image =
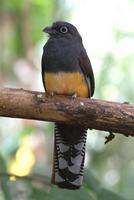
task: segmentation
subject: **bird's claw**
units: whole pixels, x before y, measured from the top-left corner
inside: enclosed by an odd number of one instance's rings
[[[74,97],[74,100],[77,96],[77,94],[75,92],[72,96],[73,99]]]

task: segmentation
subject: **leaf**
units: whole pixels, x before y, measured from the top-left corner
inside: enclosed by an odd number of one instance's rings
[[[99,200],[108,200],[106,199],[111,200],[127,200],[127,199],[115,193],[105,189],[103,189],[100,191],[100,195],[99,193],[98,196]]]
[[[47,196],[52,197],[49,199],[58,200],[63,200],[63,196],[64,198],[64,200],[75,200],[73,199],[84,200],[82,199],[87,200],[97,200],[96,196],[95,195],[94,193],[89,190],[83,187],[80,188],[82,189],[76,190],[69,190],[57,188],[56,186],[52,188],[49,195]]]
[[[88,186],[87,187],[94,191],[95,193],[99,193],[97,192],[100,191],[101,187],[100,183],[97,179],[93,173],[93,172],[90,171],[92,170],[85,170],[84,177],[84,184]]]
[[[11,200],[12,199],[11,196],[10,192],[8,187],[7,178],[6,176],[2,176],[2,174],[7,172],[6,164],[1,154],[0,155],[0,174],[1,172],[0,179],[1,187],[3,194],[5,198],[5,200]]]
[[[92,190],[96,195],[98,200],[108,200],[106,199],[111,200],[126,200],[125,198],[113,192],[103,188],[102,186],[101,188],[101,184],[98,179],[94,176],[92,172],[88,170],[89,171],[85,171],[85,175],[84,179],[85,185],[87,185],[88,188],[92,189]]]

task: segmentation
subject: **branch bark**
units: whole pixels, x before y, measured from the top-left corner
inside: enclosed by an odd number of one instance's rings
[[[63,122],[69,124],[77,124],[91,129],[104,130],[104,131],[120,133],[124,134],[127,136],[131,135],[134,136],[134,105],[126,103],[119,103],[107,101],[93,99],[83,98],[76,98],[76,99],[69,97],[57,95],[53,96],[53,97],[41,92],[28,91],[21,89],[11,89],[5,88],[0,90],[0,116],[6,117],[19,118],[48,121]]]

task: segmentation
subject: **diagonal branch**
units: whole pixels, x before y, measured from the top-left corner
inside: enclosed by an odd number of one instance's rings
[[[134,105],[126,103],[119,103],[107,101],[93,99],[83,98],[78,98],[74,99],[74,98],[57,95],[53,96],[53,97],[40,92],[28,91],[21,89],[11,89],[5,88],[0,90],[0,116],[6,117],[19,118],[48,121],[62,122],[70,124],[77,124],[81,126],[87,127],[91,129],[103,130],[105,131],[121,133],[127,136],[132,135],[134,136]]]

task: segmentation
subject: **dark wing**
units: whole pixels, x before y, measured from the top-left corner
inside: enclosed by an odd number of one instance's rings
[[[79,61],[80,67],[85,77],[88,84],[89,89],[90,93],[90,97],[93,96],[95,88],[95,83],[94,76],[91,64],[85,49],[84,50],[84,46],[82,50],[80,53],[79,57]]]
[[[42,72],[42,79],[45,91],[46,91],[45,83],[44,79],[45,73],[45,66],[46,62],[45,64],[46,57],[46,53],[45,52],[46,46],[44,46],[43,49],[43,53],[41,62]]]

